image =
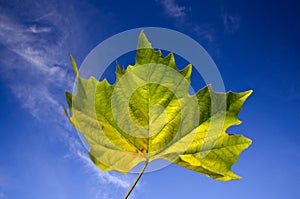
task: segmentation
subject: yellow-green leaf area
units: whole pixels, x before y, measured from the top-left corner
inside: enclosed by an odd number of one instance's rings
[[[251,144],[251,140],[240,135],[230,135],[226,133],[228,128],[241,123],[238,115],[245,101],[253,91],[237,93],[232,92],[222,93],[214,92],[210,85],[203,88],[194,95],[189,95],[190,78],[192,71],[192,65],[188,65],[182,70],[178,70],[173,53],[164,57],[160,50],[154,50],[144,33],[141,32],[136,53],[136,63],[123,69],[117,64],[116,71],[116,83],[110,84],[107,80],[99,81],[93,77],[86,79],[82,78],[72,57],[71,58],[76,77],[76,92],[72,94],[66,91],[66,98],[68,103],[70,115],[68,116],[73,125],[86,139],[90,147],[89,153],[92,161],[103,171],[115,170],[124,173],[128,172],[139,163],[145,161],[150,162],[156,159],[161,158],[170,162],[219,180],[226,181],[241,178],[230,170],[232,165],[237,162],[240,153]]]

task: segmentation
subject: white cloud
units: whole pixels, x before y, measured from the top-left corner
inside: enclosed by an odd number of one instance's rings
[[[51,72],[56,68],[55,65],[60,64],[67,64],[64,57],[67,49],[61,48],[62,44],[66,42],[63,38],[55,38],[50,43],[49,38],[54,36],[57,33],[46,35],[43,33],[51,33],[51,28],[39,28],[35,24],[34,35],[32,31],[27,30],[33,27],[27,27],[19,22],[13,19],[3,15],[0,15],[1,24],[0,25],[0,42],[8,49],[21,57],[29,63],[23,63],[23,66],[14,66],[17,67],[26,67],[36,71],[37,73],[48,74],[50,72],[50,76],[47,78],[55,78],[55,73]]]
[[[6,190],[10,190],[14,188],[14,185],[18,184],[17,179],[15,179],[10,176],[9,175],[4,169],[0,167],[0,199],[4,199],[8,198],[6,191]]]
[[[236,15],[232,15],[227,13],[228,12],[223,12],[222,17],[224,28],[226,32],[233,33],[238,31],[240,27],[240,22],[241,18]]]
[[[77,151],[77,154],[81,159],[84,163],[86,167],[90,169],[98,178],[102,183],[106,183],[113,184],[119,187],[126,189],[128,189],[130,186],[131,185],[129,180],[123,179],[107,172],[104,172],[100,171],[90,159],[87,155],[80,151]]]
[[[119,194],[124,195],[129,188],[134,179],[132,176],[127,175],[119,174],[115,172],[114,173],[101,171],[91,160],[87,154],[87,150],[79,140],[78,138],[72,137],[65,134],[64,138],[68,145],[70,149],[70,153],[64,156],[65,158],[76,159],[83,163],[84,167],[85,167],[87,172],[94,176],[96,182],[92,188],[95,193],[95,198],[103,199],[107,198],[120,198]],[[124,190],[122,191],[112,191],[116,186],[120,190]],[[134,198],[135,193],[132,193],[130,198]],[[137,190],[140,186],[138,183]],[[107,187],[102,185],[110,185]],[[121,194],[120,192],[125,192]]]
[[[38,27],[37,25],[33,25],[33,26],[28,27],[27,31],[31,32],[32,33],[44,33],[51,32],[52,30],[52,28],[50,27]]]
[[[105,184],[112,184],[117,186],[121,188],[127,189],[131,185],[131,181],[133,181],[134,180],[123,175],[121,176],[114,175],[108,172],[104,172],[99,169],[91,160],[86,152],[87,150],[79,140],[75,138],[70,137],[66,137],[66,140],[69,142],[70,150],[73,153],[68,155],[77,155],[73,157],[79,157],[79,159],[85,166],[89,171],[97,177],[99,181]]]
[[[58,56],[56,51],[60,51],[64,55],[68,54],[61,51],[58,43],[52,44],[46,41],[47,37],[41,34],[46,32],[49,33],[51,29],[40,31],[36,26],[34,35],[30,32],[27,31],[27,27],[8,17],[0,14],[1,25],[0,26],[0,43],[6,47],[11,52],[3,55],[6,59],[6,62],[2,62],[1,73],[2,78],[6,79],[12,91],[20,102],[22,106],[28,110],[32,115],[38,118],[42,113],[47,115],[51,112],[60,112],[60,104],[53,94],[54,90],[67,85],[70,78],[67,74],[66,70],[56,65],[66,65],[63,60],[62,56]],[[57,41],[61,43],[65,41]],[[15,58],[17,54],[19,58]],[[48,109],[45,113],[45,108]]]
[[[215,40],[215,32],[213,27],[208,25],[201,25],[201,26],[197,24],[196,24],[192,26],[193,33],[194,31],[200,38],[200,40],[204,40],[209,43],[213,43]]]
[[[41,111],[49,113],[56,109],[60,111],[60,105],[58,101],[56,100],[54,95],[50,93],[49,89],[43,85],[39,86],[27,84],[21,84],[23,85],[16,83],[18,84],[11,84],[10,86],[13,93],[18,98],[16,99],[22,100],[22,106],[28,110],[29,110],[32,115],[36,118],[40,119],[40,117]],[[43,109],[40,108],[44,105]]]
[[[185,10],[186,12],[186,7],[182,6],[180,6],[174,1],[176,0],[162,0],[158,2],[163,5],[164,8],[166,13],[170,16],[176,18],[181,18],[185,16],[186,15]]]
[[[62,126],[67,131],[69,126],[66,122],[60,103],[65,101],[64,96],[64,90],[71,89],[73,82],[73,75],[69,74],[66,66],[70,66],[68,56],[72,49],[78,49],[81,44],[77,36],[81,34],[79,30],[86,30],[80,27],[80,21],[74,24],[77,14],[69,8],[63,8],[59,13],[53,5],[47,5],[47,10],[43,16],[40,15],[41,11],[37,14],[33,13],[27,19],[26,23],[12,14],[0,13],[0,43],[1,47],[0,56],[0,78],[6,82],[14,95],[18,99],[20,104],[36,118],[47,122]],[[68,144],[70,152],[67,156],[77,157],[86,166],[87,170],[92,172],[102,184],[107,184],[126,189],[130,186],[131,178],[123,177],[106,172],[102,172],[92,163],[78,139],[73,136],[69,136],[67,132],[62,134],[62,139]],[[31,8],[32,12],[39,9]],[[46,5],[36,5],[40,8]],[[68,9],[68,15],[63,14]],[[103,193],[98,196],[102,197]]]

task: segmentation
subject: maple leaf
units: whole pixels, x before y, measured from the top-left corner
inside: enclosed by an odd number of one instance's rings
[[[107,80],[99,81],[93,77],[85,79],[80,76],[75,62],[71,56],[71,59],[77,79],[76,94],[66,93],[66,97],[71,115],[69,119],[77,130],[84,136],[90,147],[90,158],[101,170],[106,171],[114,170],[124,173],[128,172],[139,163],[145,161],[146,165],[153,160],[160,158],[219,180],[225,181],[241,178],[231,171],[231,167],[237,160],[241,152],[251,144],[251,140],[240,135],[230,135],[225,132],[230,126],[237,125],[241,123],[237,116],[243,104],[252,91],[237,93],[232,92],[222,93],[217,93],[213,91],[211,86],[209,85],[200,90],[194,95],[189,95],[190,78],[192,71],[192,65],[188,65],[182,70],[178,70],[175,63],[174,55],[170,53],[164,58],[160,50],[154,50],[142,30],[139,39],[135,65],[130,65],[124,70],[117,64],[116,74],[117,78],[115,84],[109,84]]]

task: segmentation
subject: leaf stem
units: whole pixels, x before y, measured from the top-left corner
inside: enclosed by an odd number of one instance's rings
[[[127,199],[136,185],[143,174],[149,162],[148,159],[145,161],[145,163],[142,169],[137,177],[131,186],[126,195],[124,198],[125,199]]]

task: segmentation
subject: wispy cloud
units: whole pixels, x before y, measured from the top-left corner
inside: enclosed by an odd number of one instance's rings
[[[114,175],[108,172],[103,172],[92,162],[87,153],[87,149],[84,147],[88,147],[89,146],[84,146],[81,141],[77,138],[74,137],[69,134],[64,134],[64,139],[68,144],[71,153],[67,154],[64,158],[72,158],[79,159],[87,169],[89,171],[95,176],[98,178],[98,181],[104,184],[112,184],[117,186],[118,187],[126,189],[130,186],[133,179],[129,178],[128,177],[123,175],[121,176]]]
[[[67,55],[66,51],[64,52],[60,47],[64,40],[59,39],[55,42],[52,43],[46,40],[53,35],[50,27],[39,28],[37,25],[28,27],[9,17],[0,14],[1,25],[0,26],[0,43],[9,51],[1,55],[1,57],[6,58],[1,63],[1,78],[6,79],[12,91],[20,101],[21,105],[29,111],[34,117],[38,118],[43,115],[53,114],[53,112],[60,113],[60,104],[58,100],[54,95],[55,90],[68,85],[71,81],[71,77],[67,76],[67,71],[62,66],[68,65],[62,57]],[[44,111],[46,106],[48,110]]]
[[[233,33],[234,33],[238,31],[240,27],[240,23],[241,19],[239,16],[227,13],[226,11],[223,11],[222,16],[223,25],[226,32]]]
[[[194,24],[191,29],[192,29],[193,32],[200,37],[201,40],[205,40],[208,43],[213,43],[215,40],[215,31],[213,27],[208,25],[201,25],[201,26],[197,24]]]
[[[164,9],[166,13],[167,14],[172,17],[177,18],[182,18],[186,15],[185,11],[186,13],[186,7],[184,6],[180,6],[174,1],[176,0],[160,0],[162,1],[158,1],[164,8]]]
[[[129,188],[131,184],[134,180],[134,177],[130,175],[125,175],[114,172],[115,173],[101,171],[90,159],[85,148],[78,138],[73,137],[69,134],[65,134],[64,140],[67,142],[70,150],[70,153],[65,156],[65,158],[75,159],[81,162],[85,167],[87,172],[94,176],[96,182],[94,185],[93,190],[95,193],[95,198],[104,199],[117,198],[124,194]],[[117,187],[119,191],[121,189],[123,193],[112,191],[112,187]],[[130,196],[134,199],[135,192]],[[140,184],[136,187],[139,189],[141,185]],[[107,187],[102,185],[110,185]]]
[[[177,4],[175,0],[163,0],[161,1],[155,1],[157,2],[163,6],[165,12],[168,16],[173,18],[176,19],[175,24],[179,30],[185,31],[188,30],[195,34],[197,39],[198,40],[213,53],[214,53],[216,57],[220,55],[220,50],[218,46],[217,37],[217,33],[216,29],[215,24],[207,22],[204,22],[198,19],[196,21],[191,18],[188,16],[189,12],[192,12],[192,10],[189,6],[185,6]]]
[[[219,38],[216,29],[215,25],[213,24],[204,23],[200,24],[194,23],[190,23],[190,25],[189,29],[197,36],[197,40],[199,41],[201,45],[203,45],[208,52],[214,57],[219,57],[221,54],[221,52],[218,40]]]
[[[20,105],[27,110],[35,118],[41,121],[44,120],[48,123],[52,123],[62,126],[64,131],[68,131],[69,126],[65,124],[66,120],[60,105],[64,100],[64,89],[72,89],[73,81],[73,76],[67,70],[69,63],[68,56],[69,52],[73,52],[83,43],[79,43],[78,38],[80,34],[80,30],[85,30],[80,25],[79,19],[76,24],[72,23],[76,17],[76,12],[69,8],[64,8],[59,11],[54,5],[31,5],[32,14],[26,17],[26,21],[12,13],[0,13],[0,65],[0,78],[5,81],[14,95],[19,101]],[[87,170],[92,172],[102,184],[107,184],[126,189],[130,186],[131,178],[122,177],[114,174],[101,172],[91,161],[88,156],[86,150],[82,146],[78,138],[66,133],[62,135],[62,138],[69,145],[70,156],[78,158],[86,166]],[[48,9],[40,13],[33,13],[37,10],[44,7]],[[68,15],[63,14],[68,9]],[[102,198],[103,193],[98,196]]]
[[[6,190],[10,190],[14,188],[13,187],[17,184],[17,187],[19,184],[16,179],[11,177],[4,169],[0,167],[0,199],[4,199],[8,198],[6,191]]]
[[[107,172],[103,172],[99,171],[99,170],[86,154],[82,153],[81,151],[77,151],[77,154],[81,159],[87,168],[90,170],[97,176],[100,181],[101,182],[106,184],[107,183],[115,185],[118,187],[122,188],[127,189],[130,187],[130,181],[127,179],[123,179],[119,177]]]
[[[27,31],[33,33],[44,33],[51,32],[52,30],[52,28],[48,27],[38,27],[37,25],[33,25],[33,26],[28,27]]]

